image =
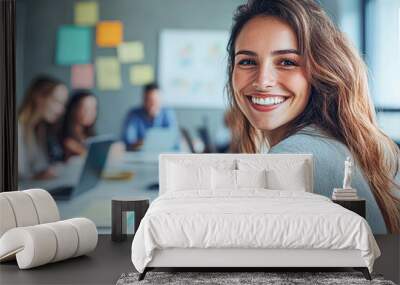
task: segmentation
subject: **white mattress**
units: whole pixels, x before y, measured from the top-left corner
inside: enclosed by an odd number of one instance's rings
[[[187,191],[167,193],[154,200],[139,227],[132,244],[132,262],[138,271],[142,272],[153,258],[155,249],[182,248],[226,248],[281,249],[334,249],[359,250],[367,267],[372,271],[374,260],[381,254],[366,219],[332,202],[328,198],[307,192],[252,189],[233,191],[224,191],[208,195],[204,193],[200,196],[198,191]]]

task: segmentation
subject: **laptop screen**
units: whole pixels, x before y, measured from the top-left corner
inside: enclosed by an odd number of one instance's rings
[[[96,186],[98,182],[101,178],[102,172],[106,163],[107,158],[109,150],[111,145],[114,141],[111,137],[107,136],[98,136],[87,140],[88,150],[84,165],[81,173],[80,178],[78,183],[74,189],[72,195],[75,196],[82,193],[87,191]]]
[[[156,153],[176,150],[178,142],[179,135],[177,130],[173,128],[165,128],[153,127],[155,128],[150,128],[146,134],[143,145],[140,151],[147,152],[156,152]]]

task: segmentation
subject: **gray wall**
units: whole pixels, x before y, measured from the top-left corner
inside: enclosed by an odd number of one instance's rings
[[[150,64],[157,68],[158,40],[159,32],[163,29],[169,28],[180,29],[229,29],[231,24],[234,9],[246,0],[97,0],[99,6],[100,20],[121,20],[125,26],[124,35],[124,40],[139,40],[143,42],[145,47],[145,62]],[[54,65],[56,37],[58,26],[65,24],[73,24],[74,0],[17,0],[17,102],[20,103],[26,89],[32,79],[40,73],[50,74],[63,80],[69,85],[70,79],[70,68]],[[133,86],[129,83],[128,72],[129,65],[122,64],[122,78],[123,86],[120,91],[104,92],[93,89],[99,99],[100,111],[97,126],[98,133],[108,133],[119,134],[122,120],[127,110],[141,102],[141,89]],[[222,125],[223,110],[209,109],[177,109],[178,119],[181,125],[187,128],[193,133],[195,129],[203,124],[205,115],[208,117],[208,125],[212,135],[218,127]],[[320,2],[337,23],[339,17],[340,8],[336,1],[325,0]],[[94,43],[93,60],[96,56],[105,55],[116,55],[116,48],[97,48]]]

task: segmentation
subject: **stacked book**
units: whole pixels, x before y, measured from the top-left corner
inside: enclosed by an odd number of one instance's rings
[[[358,195],[357,194],[357,190],[353,188],[346,189],[340,188],[334,188],[333,194],[332,195],[332,199],[337,200],[355,200],[359,199]]]

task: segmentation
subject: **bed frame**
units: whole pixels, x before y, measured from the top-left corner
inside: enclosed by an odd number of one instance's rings
[[[175,268],[196,269],[200,268],[210,271],[222,268],[231,270],[228,271],[253,271],[255,268],[260,269],[283,268],[290,270],[290,268],[341,268],[345,267],[361,271],[367,280],[371,280],[371,276],[359,250],[301,249],[275,249],[221,248],[198,249],[196,248],[170,248],[168,249],[156,250],[152,260],[145,269],[139,276],[139,280],[143,280],[147,272],[159,268]],[[161,154],[159,158],[159,166],[160,194],[165,193],[167,161],[171,161],[178,159],[186,158],[191,160],[196,159],[201,159],[214,160],[223,158],[225,160],[241,158],[262,158],[266,156],[270,158],[282,160],[288,159],[303,160],[310,165],[308,174],[310,182],[306,191],[313,192],[313,164],[312,155],[306,154],[250,154],[196,154]]]
[[[290,268],[327,268],[348,267],[362,272],[367,281],[372,279],[359,250],[331,250],[309,249],[239,249],[235,248],[223,249],[194,249],[170,248],[172,249],[156,250],[154,253],[153,259],[139,276],[139,280],[143,280],[147,272],[157,268],[201,268],[210,271],[219,268],[227,268],[242,272],[256,268],[261,269],[284,268],[290,271]]]

